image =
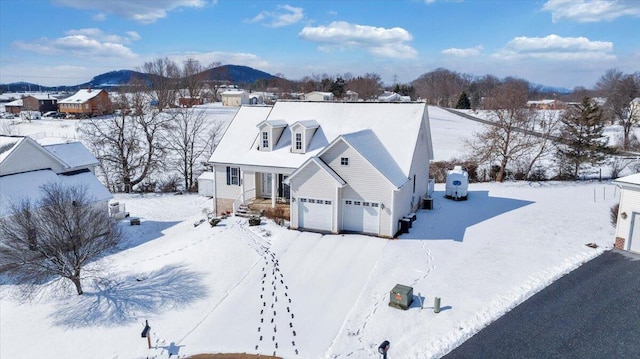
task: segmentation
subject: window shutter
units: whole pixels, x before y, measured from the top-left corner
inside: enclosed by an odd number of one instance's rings
[[[226,168],[226,184],[229,185],[231,184],[231,169],[228,165]]]

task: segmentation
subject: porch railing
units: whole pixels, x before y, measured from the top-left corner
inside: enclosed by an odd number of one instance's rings
[[[245,196],[246,194],[252,192],[250,191],[255,191],[255,188],[242,192],[238,197],[237,197],[233,204],[233,213],[236,213],[241,205],[245,204],[250,200],[254,198],[256,197],[254,197],[247,199]]]

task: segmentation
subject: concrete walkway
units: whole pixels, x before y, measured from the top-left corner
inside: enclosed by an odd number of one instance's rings
[[[481,331],[444,357],[448,359],[463,358],[640,358],[640,255],[616,250],[604,253],[558,280],[511,311]]]

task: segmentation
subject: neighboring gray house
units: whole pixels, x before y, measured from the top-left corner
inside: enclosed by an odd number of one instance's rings
[[[616,228],[616,236],[614,246],[619,249],[629,250],[640,253],[640,174],[635,174],[619,178],[612,182],[621,188],[620,198]]]
[[[108,212],[108,202],[113,196],[96,177],[94,171],[98,163],[97,159],[79,142],[42,146],[28,137],[0,135],[0,217],[11,216],[11,203],[17,204],[23,199],[29,199],[35,202],[41,197],[40,187],[53,181],[68,186],[82,185],[87,189],[88,193],[94,200],[96,205]]]
[[[349,232],[365,233],[385,237],[394,237],[399,229],[399,220],[418,209],[422,197],[429,192],[429,161],[434,158],[426,103],[321,102],[279,101],[272,107],[242,106],[232,121],[210,159],[214,169],[215,209],[217,213],[224,211],[236,211],[240,205],[258,201],[270,203],[271,207],[285,205],[290,213],[290,227],[304,229],[334,233]]]

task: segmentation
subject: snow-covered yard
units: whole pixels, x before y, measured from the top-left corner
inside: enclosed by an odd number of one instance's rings
[[[245,219],[230,217],[214,228],[205,223],[195,226],[212,200],[194,195],[117,195],[132,216],[141,217],[140,227],[122,223],[127,239],[121,250],[96,264],[108,267],[106,278],[88,283],[85,295],[42,296],[32,302],[20,303],[11,284],[3,284],[0,305],[0,358],[129,358],[166,357],[169,353],[181,357],[204,352],[240,352],[274,354],[287,358],[378,358],[377,347],[384,339],[391,342],[390,356],[401,358],[436,358],[446,353],[493,320],[562,275],[612,246],[613,229],[609,223],[609,207],[617,201],[614,185],[603,183],[517,183],[471,185],[468,202],[454,202],[442,198],[443,188],[437,185],[433,211],[420,210],[410,232],[395,241],[358,235],[324,235],[291,231],[265,220],[260,226],[249,227]],[[389,292],[398,283],[413,286],[416,300],[408,311],[388,307]],[[145,319],[151,324],[152,350],[140,336]],[[431,309],[436,296],[441,298],[442,311],[437,314]],[[601,246],[595,250],[584,245],[591,241]]]
[[[560,276],[611,247],[615,231],[609,222],[609,208],[618,201],[615,186],[603,182],[470,184],[469,201],[456,203],[443,198],[444,185],[436,185],[433,211],[420,210],[410,232],[394,240],[355,235],[324,235],[287,230],[269,221],[251,228],[244,219],[230,217],[214,228],[205,223],[194,226],[212,206],[212,200],[195,195],[116,195],[132,216],[141,218],[141,226],[130,226],[128,221],[121,222],[127,238],[120,249],[94,265],[106,267],[103,278],[87,278],[84,296],[45,293],[29,302],[21,301],[16,287],[5,281],[0,287],[0,358],[136,358],[176,356],[183,357],[204,352],[240,352],[274,354],[287,358],[378,358],[377,347],[383,340],[391,341],[390,358],[436,358],[442,356],[483,327]],[[436,160],[446,160],[461,156],[463,138],[469,138],[480,125],[431,106],[429,112]],[[22,135],[33,135],[45,144],[75,137],[76,121],[42,120],[29,123],[2,124]],[[389,291],[398,283],[413,286],[415,301],[407,312],[389,307]],[[237,110],[209,104],[206,110],[211,119],[229,121]],[[148,350],[146,339],[139,337],[146,319],[150,322],[153,348]],[[440,297],[442,309],[437,315],[432,309],[435,297]],[[597,250],[584,245],[591,242],[598,244]]]

